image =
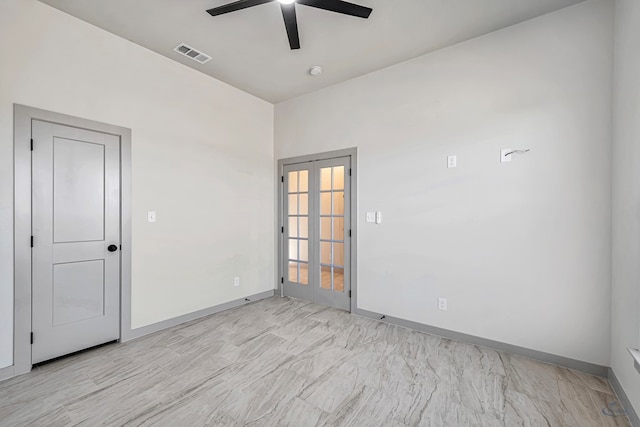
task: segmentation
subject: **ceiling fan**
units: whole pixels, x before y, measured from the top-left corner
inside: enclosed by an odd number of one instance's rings
[[[300,49],[300,44],[295,7],[296,3],[338,13],[344,14],[367,19],[372,12],[371,8],[366,7],[340,0],[277,0],[281,4],[281,8],[288,37],[291,50]],[[239,0],[229,4],[207,10],[211,16],[216,16],[259,5],[276,1],[274,0]]]

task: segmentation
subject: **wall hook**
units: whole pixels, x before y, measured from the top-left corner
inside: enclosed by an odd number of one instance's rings
[[[530,149],[525,149],[527,150],[513,150],[508,152],[504,154],[504,158],[505,157],[515,154],[524,154],[530,151]]]
[[[512,155],[515,154],[524,154],[530,151],[530,149],[520,150],[515,150],[511,148],[506,148],[501,150],[501,155],[500,159],[501,163],[511,162],[512,160]]]

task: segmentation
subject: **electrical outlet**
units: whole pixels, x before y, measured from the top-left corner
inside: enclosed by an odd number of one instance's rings
[[[438,306],[439,310],[443,311],[447,311],[448,310],[447,303],[447,299],[445,298],[439,298],[438,301]]]
[[[457,166],[457,156],[453,155],[449,156],[448,155],[447,163],[447,167],[450,168],[456,168]]]
[[[240,279],[239,277],[235,277],[234,280],[234,287],[239,287],[240,285]]]
[[[375,223],[377,224],[381,224],[382,222],[382,213],[380,212],[376,212],[375,219]]]

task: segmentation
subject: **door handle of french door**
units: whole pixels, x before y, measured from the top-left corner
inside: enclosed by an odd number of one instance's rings
[[[112,244],[108,246],[107,249],[110,252],[114,252],[118,250],[118,246],[114,244]]]

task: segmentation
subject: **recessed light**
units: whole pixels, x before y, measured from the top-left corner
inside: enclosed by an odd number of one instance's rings
[[[312,66],[309,70],[309,74],[313,76],[318,76],[322,74],[323,70],[324,69],[320,66]]]
[[[278,0],[280,3],[285,4],[290,4],[295,2],[295,0]]]

